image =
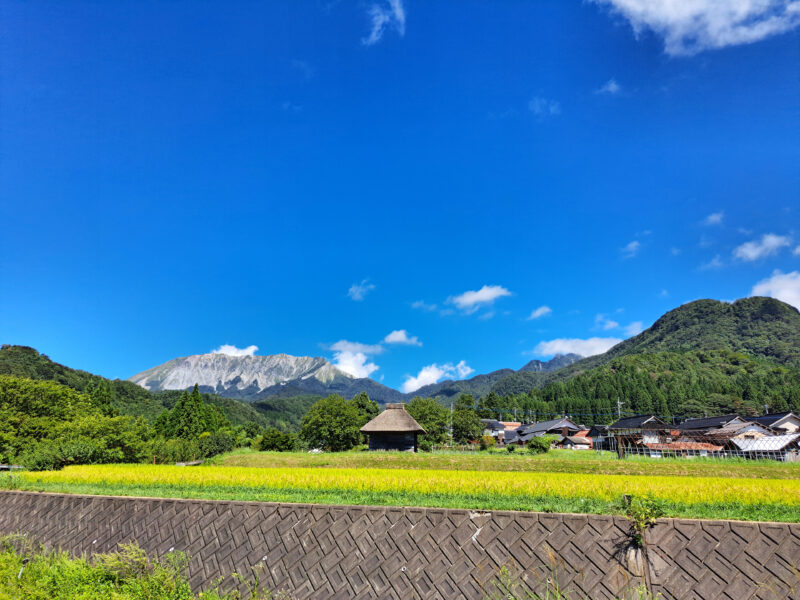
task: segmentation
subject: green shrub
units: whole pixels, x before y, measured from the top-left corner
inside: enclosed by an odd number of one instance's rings
[[[550,436],[543,436],[539,437],[533,437],[527,444],[527,448],[530,453],[535,454],[541,454],[545,453],[549,451],[551,447],[552,439]]]
[[[496,444],[496,440],[493,436],[489,435],[485,435],[480,438],[479,443],[479,449],[483,451],[489,449],[493,448]]]
[[[205,433],[201,435],[198,441],[200,455],[207,458],[233,450],[235,443],[235,439],[231,432],[221,430],[216,432],[208,434]]]
[[[297,435],[292,433],[284,433],[274,428],[270,428],[261,436],[260,441],[256,449],[262,451],[292,451],[298,449],[299,445],[299,440]]]

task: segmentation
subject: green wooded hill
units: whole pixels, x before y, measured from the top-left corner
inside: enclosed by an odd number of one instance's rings
[[[586,358],[558,370],[547,373],[515,372],[496,382],[491,391],[500,396],[522,394],[558,381],[565,381],[608,363],[613,359],[625,356],[665,352],[684,353],[690,351],[713,350],[726,350],[768,360],[776,364],[796,368],[800,365],[800,312],[792,306],[773,298],[751,297],[729,303],[708,299],[691,302],[670,311],[657,320],[649,329],[613,347],[606,353]]]
[[[627,414],[653,414],[678,417],[736,413],[753,416],[763,414],[765,404],[771,413],[789,410],[800,411],[800,367],[779,365],[770,361],[727,350],[702,350],[698,351],[643,353],[612,358],[605,364],[570,378],[524,392],[503,396],[492,392],[479,403],[487,410],[485,416],[512,418],[516,407],[517,414],[531,420],[543,420],[558,414],[566,414],[587,425],[610,423],[617,418],[617,398],[623,402],[623,412]]]
[[[181,395],[180,391],[150,392],[132,382],[123,380],[111,380],[80,370],[73,369],[55,362],[45,355],[30,347],[14,345],[3,345],[0,349],[0,375],[7,375],[39,381],[51,381],[92,397],[96,404],[106,404],[117,414],[144,418],[152,424],[164,410],[173,407]],[[306,395],[294,398],[267,398],[255,403],[251,403],[225,398],[212,394],[201,394],[203,402],[219,407],[227,419],[234,425],[244,425],[252,421],[262,427],[276,427],[283,430],[296,430],[307,409],[319,397]]]

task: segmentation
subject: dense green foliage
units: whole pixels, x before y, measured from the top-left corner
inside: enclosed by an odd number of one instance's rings
[[[194,595],[185,574],[189,559],[180,552],[169,553],[159,559],[149,558],[146,553],[135,544],[122,544],[117,552],[95,555],[90,559],[72,557],[65,552],[34,548],[26,538],[20,535],[0,538],[0,600],[77,600],[232,600],[240,598],[239,594],[224,594],[214,589]],[[268,592],[258,589],[251,597],[255,600],[267,600],[274,597]],[[249,582],[251,588],[255,587],[252,576]]]
[[[163,409],[163,405],[151,396],[146,390],[131,382],[119,380],[110,381],[102,377],[83,371],[72,369],[54,362],[31,347],[4,345],[0,348],[0,374],[11,375],[35,380],[52,381],[77,391],[104,397],[102,402],[109,404],[119,413],[145,417],[149,420],[154,419]]]
[[[764,404],[773,412],[789,410],[800,411],[800,367],[780,366],[768,361],[725,350],[669,352],[623,356],[573,378],[522,394],[506,396],[489,395],[481,405],[488,416],[512,419],[516,407],[517,415],[529,420],[543,420],[558,414],[567,414],[588,425],[612,422],[616,417],[616,399],[622,400],[625,413],[649,414],[679,417],[734,413],[749,415],[762,414]]]
[[[693,351],[725,350],[767,360],[791,368],[800,368],[800,312],[792,306],[773,298],[751,297],[729,303],[712,300],[700,300],[688,303],[668,312],[656,321],[652,327],[612,348],[606,353],[584,359],[564,368],[550,373],[516,372],[500,379],[491,388],[500,396],[523,394],[551,383],[567,380],[621,357],[640,354],[672,352],[682,354]]]
[[[164,411],[153,427],[141,416],[107,414],[107,404],[100,398],[51,381],[38,381],[0,374],[0,462],[18,463],[35,470],[56,469],[72,464],[84,464],[182,461],[211,456],[232,450],[236,445],[249,443],[244,428],[231,426],[218,407],[203,403],[196,391],[185,396],[172,410]]]
[[[359,429],[369,420],[367,414],[361,411],[359,407],[353,400],[347,401],[341,396],[333,394],[325,398],[317,401],[303,417],[300,436],[309,447],[335,451],[349,450],[359,444],[362,439]]]
[[[418,436],[418,448],[427,452],[433,445],[445,443],[448,439],[449,423],[449,411],[432,398],[415,397],[405,407],[407,411],[420,425],[427,433]]]
[[[3,345],[0,349],[0,373],[41,381],[52,381],[91,396],[96,406],[105,406],[104,413],[137,416],[141,416],[153,423],[165,409],[171,409],[181,396],[181,390],[150,392],[132,382],[120,380],[111,381],[105,378],[58,364],[31,348],[23,346]],[[275,427],[284,431],[297,430],[303,415],[320,396],[304,396],[288,398],[269,398],[252,403],[220,397],[214,394],[201,393],[202,402],[220,407],[225,417],[235,426],[253,423],[260,427]]]
[[[461,394],[456,402],[451,418],[452,420],[452,432],[453,442],[460,444],[464,444],[473,442],[481,436],[484,428],[475,410],[475,401],[472,395],[466,394]]]
[[[253,442],[253,449],[260,451],[276,451],[283,452],[297,450],[300,446],[300,442],[297,434],[282,432],[275,428],[271,428],[265,431],[263,435],[256,438]]]

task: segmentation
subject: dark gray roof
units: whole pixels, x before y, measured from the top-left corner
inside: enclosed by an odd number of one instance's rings
[[[770,426],[779,421],[787,417],[792,417],[799,418],[791,410],[786,412],[778,413],[764,415],[759,417],[752,418],[751,420],[765,426]]]
[[[521,426],[517,431],[519,432],[521,437],[525,435],[534,434],[542,435],[548,431],[556,429],[560,430],[564,427],[578,431],[580,431],[580,427],[568,418],[560,418],[547,421],[539,422]],[[528,439],[533,436],[531,435]]]
[[[720,428],[737,419],[743,421],[745,420],[735,414],[726,415],[688,419],[684,421],[675,427],[676,429],[683,430],[705,429],[712,428]]]
[[[636,416],[627,417],[620,419],[610,426],[610,430],[630,429],[653,428],[666,427],[669,425],[666,422],[654,415],[634,415]]]
[[[505,430],[505,426],[497,420],[493,419],[481,419],[485,429],[501,431]]]

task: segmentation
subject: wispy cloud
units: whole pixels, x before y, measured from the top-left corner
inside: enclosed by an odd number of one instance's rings
[[[383,342],[389,344],[409,345],[416,346],[422,346],[422,345],[417,336],[409,336],[407,330],[401,329],[403,330],[395,330],[390,333],[384,338]]]
[[[370,20],[370,31],[367,37],[362,39],[362,43],[367,46],[373,45],[380,41],[387,29],[394,29],[401,37],[405,34],[406,16],[405,9],[402,0],[388,0],[385,2],[372,4],[368,10],[368,16]]]
[[[412,302],[411,307],[415,309],[424,311],[429,312],[434,312],[437,308],[437,304],[429,304],[422,300],[419,300]]]
[[[539,118],[551,117],[556,116],[561,114],[561,106],[558,101],[537,96],[532,98],[529,102],[528,105],[530,111]]]
[[[789,237],[772,234],[764,234],[761,239],[747,242],[735,248],[733,252],[734,257],[747,262],[751,262],[757,260],[776,254],[784,247],[790,246],[791,242]]]
[[[596,94],[615,95],[619,94],[622,90],[621,86],[612,78],[595,91]]]
[[[216,349],[211,351],[212,354],[222,354],[230,356],[253,356],[258,349],[257,345],[251,345],[244,348],[239,348],[234,345],[225,344]]]
[[[512,295],[510,291],[502,286],[496,285],[485,285],[478,290],[470,290],[456,296],[452,296],[448,298],[447,302],[454,305],[467,314],[473,313],[481,307],[491,305],[499,298]]]
[[[376,285],[370,283],[368,279],[363,279],[360,283],[356,283],[351,286],[348,291],[348,296],[355,301],[362,301],[368,293],[375,289]]]
[[[585,357],[603,353],[624,340],[613,337],[602,338],[598,337],[593,337],[586,339],[573,339],[561,338],[541,342],[534,348],[533,353],[537,355],[545,356],[549,356],[557,354],[566,354],[573,353]]]
[[[752,296],[766,296],[773,297],[789,304],[800,310],[800,272],[796,271],[788,273],[784,273],[779,270],[775,270],[769,278],[765,278],[754,286],[751,293]]]
[[[641,248],[641,243],[636,240],[630,242],[625,246],[621,250],[623,258],[632,258],[637,255]]]
[[[793,255],[796,256],[800,256],[800,245],[798,245],[793,251]]]
[[[700,270],[712,270],[721,268],[725,265],[721,259],[720,255],[715,255],[711,260],[705,263],[700,266]]]
[[[402,386],[402,391],[405,393],[413,392],[424,386],[436,383],[445,377],[453,379],[463,379],[475,371],[470,367],[463,360],[456,364],[448,363],[439,365],[435,363],[422,368],[416,376],[407,376]]]
[[[535,320],[546,316],[552,314],[552,309],[545,305],[543,305],[533,310],[527,320]]]
[[[381,354],[385,349],[379,344],[366,344],[358,342],[352,342],[344,339],[338,341],[330,346],[331,350],[339,352],[348,352],[370,354]]]
[[[665,53],[672,55],[689,55],[706,50],[751,43],[791,30],[800,24],[800,9],[797,0],[702,0],[680,1],[650,0],[592,0],[597,3],[610,6],[629,21],[636,35],[646,30],[654,31],[664,39]]]
[[[606,331],[619,327],[619,323],[608,318],[603,314],[597,314],[595,318],[595,328],[600,329]]]
[[[624,328],[624,331],[627,336],[633,336],[637,335],[643,331],[643,321],[636,321],[631,323]]]
[[[718,212],[712,213],[705,217],[702,223],[708,226],[718,225],[722,224],[724,216],[724,211],[720,211]]]

